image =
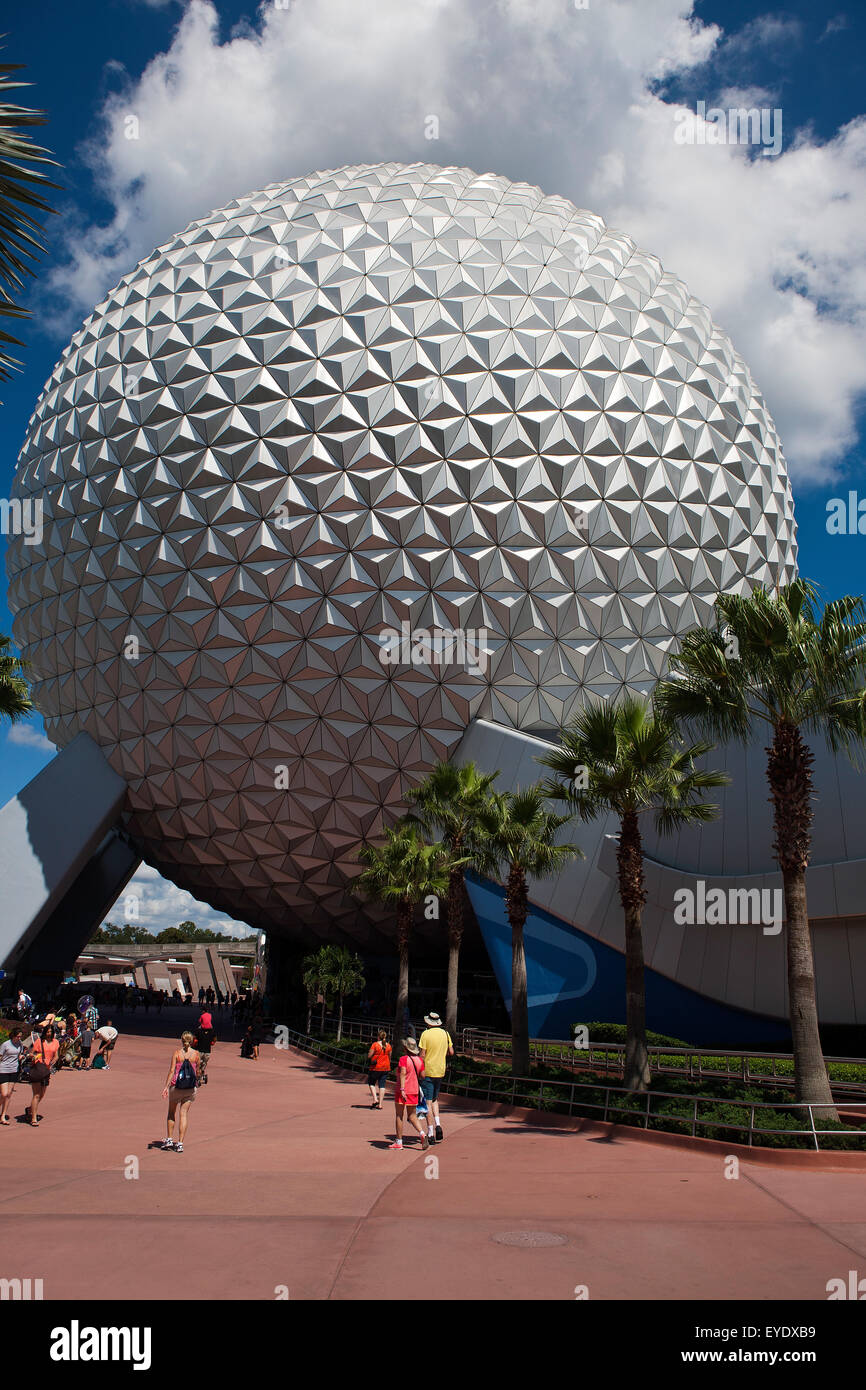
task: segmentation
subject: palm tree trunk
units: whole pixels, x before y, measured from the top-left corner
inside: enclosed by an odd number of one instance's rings
[[[395,1059],[403,1052],[398,1050],[405,1032],[404,1013],[408,1009],[409,991],[409,937],[411,928],[412,910],[410,903],[403,902],[400,907],[397,925],[398,951],[399,955],[393,1055]]]
[[[457,1033],[459,957],[464,927],[464,898],[465,892],[464,879],[462,870],[454,870],[449,877],[448,903],[447,907],[449,948],[446,1005],[446,1029],[453,1039]]]
[[[320,1032],[324,1035],[325,1025],[325,1020],[326,998],[323,990],[322,996],[320,1020]]]
[[[524,945],[524,929],[527,913],[528,898],[525,874],[521,866],[513,865],[510,870],[506,892],[506,908],[511,928],[512,942],[512,991],[511,1014],[512,1036],[512,1074],[517,1077],[525,1077],[530,1075],[530,1056],[527,979]]]
[[[776,729],[772,746],[768,750],[767,775],[774,807],[775,853],[782,873],[786,923],[786,947],[789,1008],[797,1101],[823,1106],[819,1119],[838,1119],[820,1039],[817,1009],[813,952],[807,902],[806,875],[811,849],[813,754],[796,726],[781,723]]]
[[[306,1029],[307,1036],[311,1034],[311,1023],[313,1002],[312,997],[308,992],[307,997],[307,1006]]]
[[[343,994],[340,992],[339,996],[338,1019],[338,1023],[336,1039],[337,1043],[341,1040],[342,1032],[343,1010]]]
[[[636,812],[627,812],[622,815],[617,859],[620,896],[624,914],[626,971],[626,1047],[624,1085],[628,1090],[644,1092],[649,1085],[651,1079],[646,1040],[646,1012],[644,959],[642,937],[642,908],[645,898],[641,835]]]

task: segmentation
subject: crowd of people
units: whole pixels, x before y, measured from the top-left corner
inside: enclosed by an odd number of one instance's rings
[[[9,1114],[16,1086],[29,1085],[32,1096],[21,1118],[36,1128],[42,1121],[39,1109],[54,1073],[64,1068],[77,1071],[109,1069],[119,1033],[110,1016],[100,1024],[100,1011],[93,996],[82,996],[75,1007],[68,1005],[69,986],[58,992],[53,1008],[41,1013],[23,988],[18,991],[13,1010],[17,1020],[0,1046],[0,1126],[12,1123]],[[265,1031],[264,1009],[267,1002],[256,989],[240,993],[201,988],[198,1001],[204,1006],[194,1031],[185,1031],[172,1059],[163,1094],[168,1101],[167,1134],[161,1148],[182,1152],[191,1103],[199,1086],[208,1084],[208,1066],[217,1038],[211,1009],[231,1010],[233,1025],[247,1026],[241,1044],[241,1055],[257,1060]],[[122,1012],[124,1004],[134,1013],[135,1005],[143,1002],[146,1008],[155,1001],[149,996],[167,992],[139,990],[131,986],[112,996],[112,1011]]]
[[[92,1000],[79,1012],[64,1013],[51,1011],[35,1019],[31,998],[21,989],[15,1010],[23,1022],[13,1027],[0,1047],[0,1125],[6,1126],[11,1123],[9,1113],[16,1084],[30,1085],[31,1099],[22,1117],[34,1128],[41,1123],[39,1108],[55,1072],[65,1067],[71,1070],[108,1070],[119,1033],[109,1018],[100,1026],[99,1012]]]

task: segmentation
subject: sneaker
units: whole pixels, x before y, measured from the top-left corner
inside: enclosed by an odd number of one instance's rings
[[[166,1138],[162,1143],[161,1148],[164,1150],[170,1150],[174,1148],[174,1142],[171,1138]]]
[[[174,1146],[175,1152],[179,1153],[183,1153],[183,1142],[177,1142]]]
[[[426,1134],[421,1134],[421,1148],[424,1152],[429,1146],[429,1142],[428,1138]]]
[[[402,1142],[396,1142],[389,1145],[389,1149],[394,1150],[402,1150],[403,1147]]]
[[[436,1142],[435,1130],[430,1130],[427,1135],[428,1143],[432,1145]]]
[[[442,1142],[444,1137],[442,1127],[437,1124],[435,1130],[435,1134],[436,1142]]]

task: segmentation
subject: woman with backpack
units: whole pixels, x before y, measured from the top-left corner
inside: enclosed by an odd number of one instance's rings
[[[198,1082],[199,1054],[193,1046],[194,1039],[192,1033],[186,1031],[182,1034],[180,1047],[175,1050],[172,1056],[162,1096],[168,1099],[167,1136],[161,1146],[163,1150],[173,1150],[178,1153],[183,1153],[183,1143],[188,1123],[190,1103],[194,1100]],[[172,1139],[176,1119],[178,1128],[178,1141]]]

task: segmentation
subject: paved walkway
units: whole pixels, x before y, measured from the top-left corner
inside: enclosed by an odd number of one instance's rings
[[[274,1299],[277,1286],[287,1286],[291,1299],[350,1299],[428,1296],[463,1299],[566,1299],[584,1284],[591,1299],[825,1299],[827,1280],[866,1269],[866,1174],[807,1172],[742,1163],[738,1180],[725,1179],[721,1156],[525,1122],[465,1109],[447,1114],[445,1143],[423,1156],[413,1143],[401,1153],[389,1152],[393,1107],[372,1111],[362,1079],[342,1077],[307,1057],[263,1046],[259,1063],[239,1059],[237,1044],[219,1045],[211,1065],[211,1083],[197,1094],[183,1156],[152,1148],[164,1135],[163,1083],[172,1044],[163,1037],[121,1035],[110,1071],[55,1076],[44,1103],[45,1121],[37,1131],[19,1122],[0,1130],[0,1277],[43,1277],[45,1298],[143,1298]],[[30,1088],[17,1088],[12,1113],[19,1116]]]

